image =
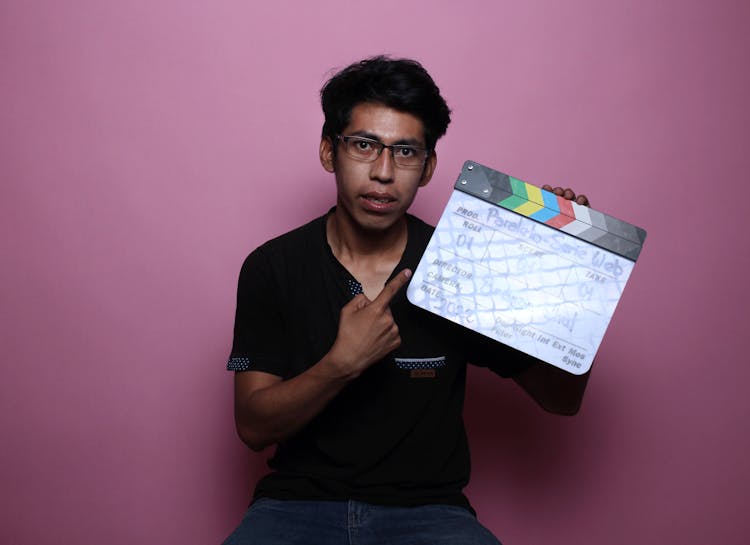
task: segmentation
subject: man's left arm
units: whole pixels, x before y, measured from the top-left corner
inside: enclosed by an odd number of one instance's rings
[[[545,410],[554,414],[567,415],[575,415],[580,408],[590,371],[582,375],[574,375],[519,351],[477,335],[472,339],[469,360],[473,364],[490,369],[494,373],[504,378],[511,378]]]
[[[574,375],[546,363],[536,360],[528,365],[525,369],[513,376],[513,380],[518,384],[545,410],[552,413],[562,415],[575,415],[579,410],[590,373],[590,371],[582,375]]]
[[[514,381],[522,387],[541,407],[550,412],[563,415],[573,415],[578,412],[589,377],[590,371],[582,375],[574,375],[553,366],[532,358],[528,358],[528,362],[523,369],[513,375]],[[589,206],[589,199],[584,195],[576,195],[572,189],[557,187],[553,188],[549,185],[543,185],[542,188],[564,198],[575,202],[580,205]]]

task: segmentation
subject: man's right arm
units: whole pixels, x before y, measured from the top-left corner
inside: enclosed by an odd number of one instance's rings
[[[258,371],[239,372],[235,374],[235,421],[238,434],[244,443],[257,452],[295,433],[323,409],[327,404],[349,381],[344,377],[335,377],[325,372],[327,366],[325,358],[311,369],[289,380],[284,381],[276,375]]]
[[[412,272],[405,270],[396,275],[372,302],[363,295],[358,295],[342,308],[336,340],[330,350],[321,360],[304,372],[286,381],[273,374],[257,371],[244,371],[235,374],[235,423],[240,438],[251,448],[257,451],[290,437],[309,422],[351,381],[360,375],[363,371],[398,347],[401,342],[397,326],[389,309],[389,304],[393,297],[407,282]]]

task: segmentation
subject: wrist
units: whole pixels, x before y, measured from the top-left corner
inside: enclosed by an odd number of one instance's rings
[[[335,382],[348,382],[356,378],[360,375],[360,371],[345,358],[339,356],[333,347],[322,359],[316,367],[317,367],[323,377],[328,380]]]

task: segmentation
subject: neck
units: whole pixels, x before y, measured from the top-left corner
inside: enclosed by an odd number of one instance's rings
[[[405,216],[388,228],[383,230],[367,230],[356,224],[346,213],[342,207],[338,206],[334,212],[329,216],[327,224],[327,236],[328,242],[335,256],[342,262],[354,262],[372,260],[382,260],[387,262],[400,259],[407,243],[407,221]]]

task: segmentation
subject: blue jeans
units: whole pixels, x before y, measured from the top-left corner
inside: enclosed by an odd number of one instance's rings
[[[469,511],[461,507],[442,505],[430,505],[414,507],[379,506],[355,501],[286,501],[262,498],[251,505],[239,527],[226,540],[223,545],[455,545],[502,545]]]

